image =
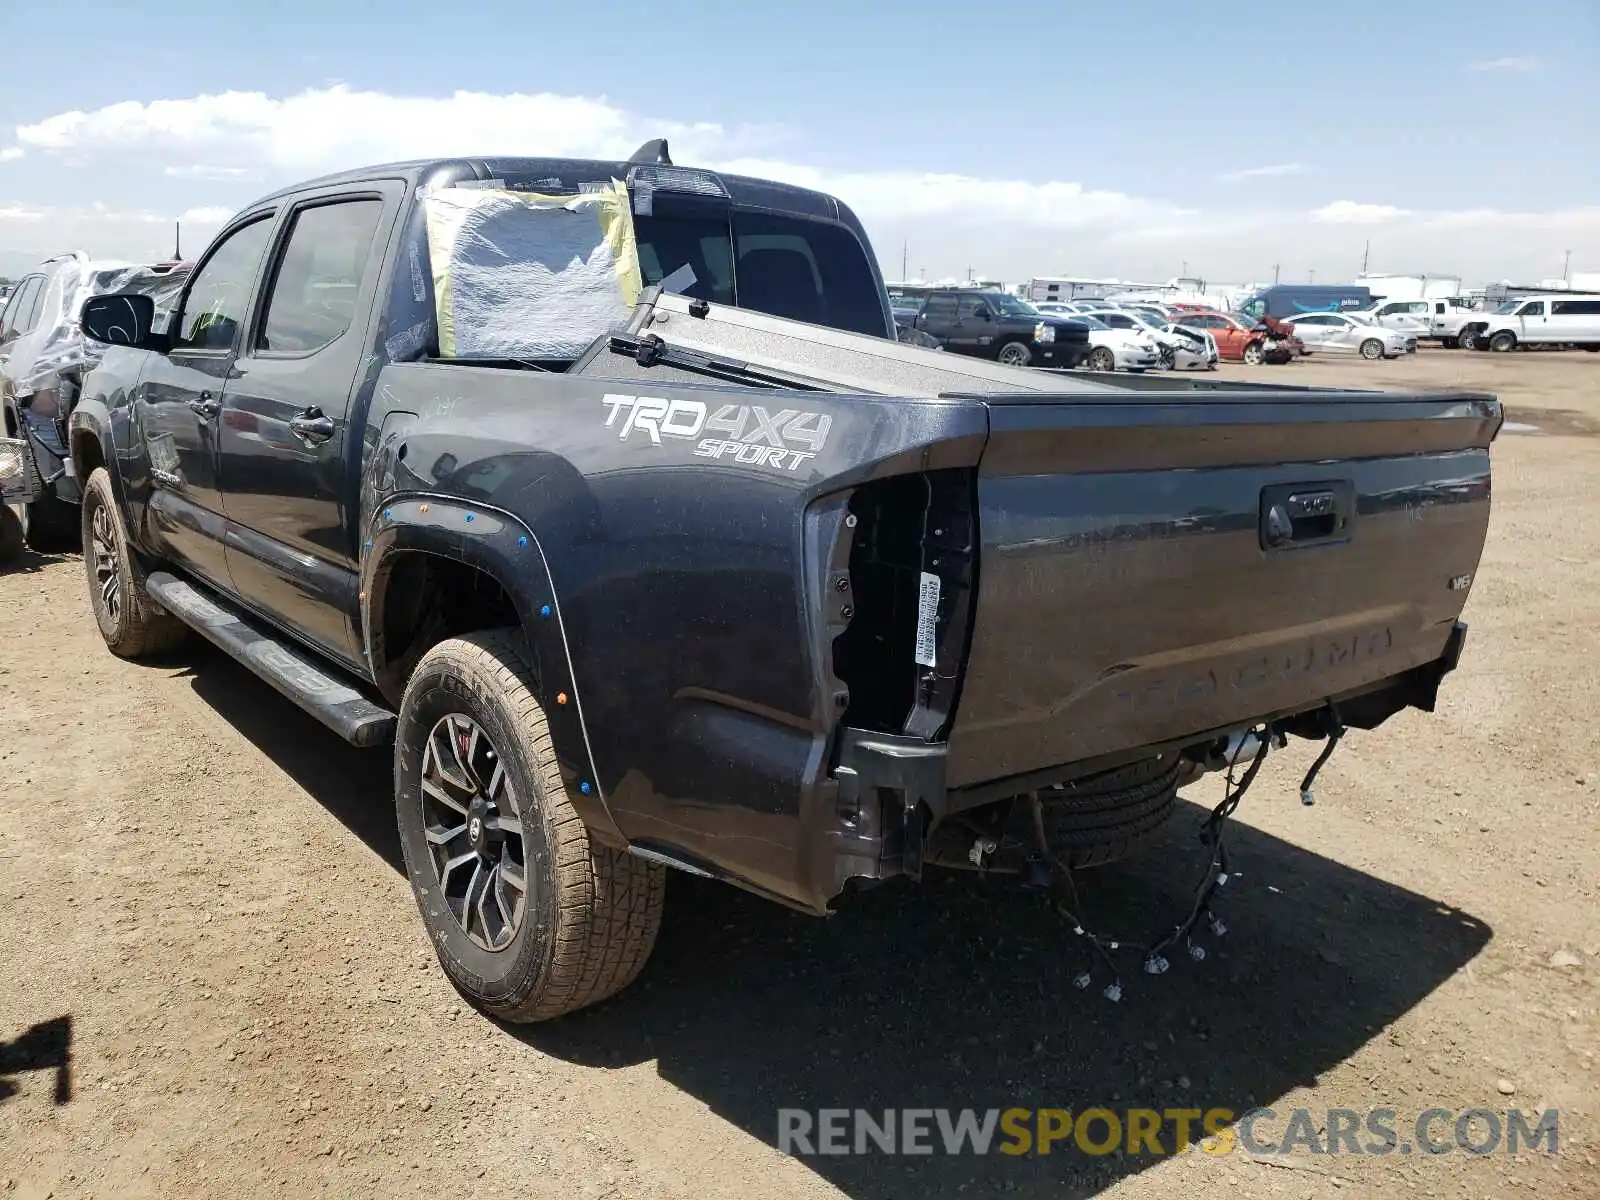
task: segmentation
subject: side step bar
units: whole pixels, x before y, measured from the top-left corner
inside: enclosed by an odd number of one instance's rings
[[[260,631],[234,610],[173,575],[157,571],[146,578],[146,590],[166,609],[353,745],[370,748],[392,739],[397,715],[368,700],[352,686],[310,662],[304,653]]]

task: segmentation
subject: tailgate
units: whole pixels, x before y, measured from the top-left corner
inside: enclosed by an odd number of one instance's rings
[[[981,552],[968,666],[950,736],[948,784],[956,789],[1308,708],[1439,657],[1464,601],[1486,537],[1490,499],[1489,447],[1502,413],[1493,397],[1254,390],[1083,402],[1050,397],[989,398],[990,436],[979,467],[977,490]]]

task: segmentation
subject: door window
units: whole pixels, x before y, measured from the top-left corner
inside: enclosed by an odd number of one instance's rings
[[[976,318],[981,311],[987,313],[988,306],[982,296],[970,296],[961,298],[958,308],[958,319]]]
[[[309,353],[327,346],[348,331],[354,321],[358,296],[371,259],[373,238],[384,208],[380,198],[363,198],[301,209],[294,217],[288,241],[275,274],[256,348],[268,352]]]
[[[1519,311],[1517,315],[1524,318],[1531,317],[1541,317],[1545,315],[1545,301],[1534,301],[1523,306]]]
[[[1552,315],[1559,316],[1600,316],[1600,300],[1565,300],[1553,302]]]
[[[4,313],[3,321],[0,325],[0,341],[8,341],[29,331],[32,327],[32,322],[45,281],[43,276],[31,275],[18,284]]]
[[[226,351],[232,347],[239,326],[243,321],[250,291],[272,224],[271,218],[262,218],[233,232],[197,270],[185,299],[183,313],[173,345],[174,350],[205,351]]]
[[[934,295],[927,299],[924,314],[929,320],[950,320],[955,317],[957,305],[955,297],[950,295]]]

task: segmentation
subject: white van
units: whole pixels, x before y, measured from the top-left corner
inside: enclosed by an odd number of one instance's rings
[[[1574,343],[1592,351],[1600,351],[1600,295],[1554,294],[1527,296],[1507,301],[1485,319],[1472,322],[1462,330],[1463,344],[1469,340],[1475,348],[1506,352],[1522,345],[1555,346]]]

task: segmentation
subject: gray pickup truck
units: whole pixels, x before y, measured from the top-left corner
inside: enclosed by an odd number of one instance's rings
[[[851,882],[920,877],[929,866],[1071,870],[1125,854],[1170,816],[1181,783],[1239,753],[1247,734],[1325,739],[1433,702],[1462,648],[1461,611],[1484,543],[1499,404],[1492,396],[1394,394],[1036,371],[900,344],[868,240],[846,206],[817,192],[674,166],[659,145],[626,163],[467,158],[373,168],[288,188],[240,212],[200,259],[164,332],[138,295],[91,299],[82,324],[110,345],[70,419],[91,604],[108,647],[127,658],[173,649],[189,630],[207,637],[355,745],[393,745],[396,813],[411,883],[443,967],[483,1009],[513,1021],[552,1018],[620,991],[645,964],[660,922],[665,868],[712,876],[809,912],[826,913]]]

